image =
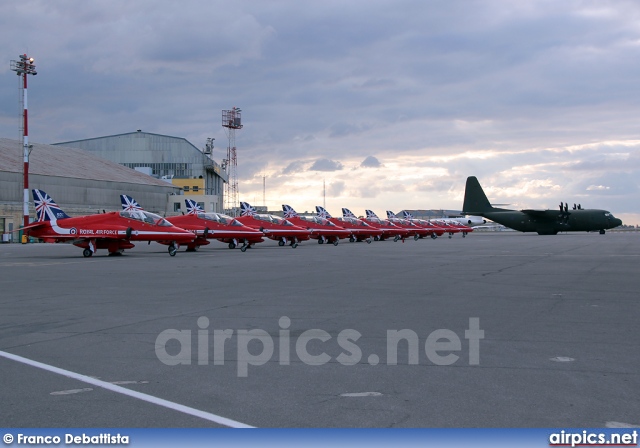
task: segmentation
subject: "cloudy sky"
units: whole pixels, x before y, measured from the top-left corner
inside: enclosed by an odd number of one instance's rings
[[[19,139],[18,77],[9,70],[9,61],[24,52],[36,58],[38,75],[29,79],[30,142],[52,143],[142,130],[185,138],[201,149],[209,136],[216,139],[215,159],[223,159],[228,141],[221,125],[221,110],[241,107],[244,127],[236,134],[240,199],[261,206],[266,175],[266,203],[275,210],[285,202],[302,212],[322,203],[325,181],[327,210],[337,215],[343,206],[361,215],[366,207],[379,212],[409,208],[461,208],[466,176],[477,175],[492,202],[510,204],[510,208],[555,208],[561,200],[609,210],[630,224],[640,224],[640,2],[630,1],[392,0],[311,1],[117,0],[13,0],[0,2],[0,52],[5,64],[0,66],[0,136]]]

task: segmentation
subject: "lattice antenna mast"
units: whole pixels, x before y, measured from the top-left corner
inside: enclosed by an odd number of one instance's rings
[[[242,129],[241,112],[240,108],[234,107],[230,110],[222,110],[222,126],[226,128],[226,132],[228,139],[227,156],[223,163],[223,167],[225,167],[228,177],[228,181],[225,185],[224,198],[224,205],[226,213],[232,216],[237,216],[239,208],[239,194],[237,170],[236,138],[235,136],[236,130]]]

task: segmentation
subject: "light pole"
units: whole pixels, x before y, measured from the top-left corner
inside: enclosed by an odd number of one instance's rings
[[[28,127],[27,89],[27,75],[37,75],[34,63],[34,59],[29,57],[25,54],[19,56],[20,60],[11,60],[11,70],[16,72],[18,76],[22,75],[23,79],[23,168],[23,181],[24,185],[23,200],[23,226],[26,227],[29,223],[29,185],[28,181],[29,163]]]

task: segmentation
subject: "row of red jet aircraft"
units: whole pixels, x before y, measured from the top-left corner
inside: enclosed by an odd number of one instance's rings
[[[312,217],[298,215],[292,207],[283,204],[284,218],[268,214],[259,214],[246,202],[241,202],[241,217],[234,218],[218,213],[205,213],[193,200],[185,199],[188,214],[166,218],[146,211],[130,196],[121,195],[122,211],[76,217],[69,217],[43,190],[32,190],[38,220],[21,229],[26,235],[51,243],[69,242],[83,249],[83,255],[88,258],[99,249],[107,249],[110,255],[120,255],[123,251],[134,247],[133,241],[153,241],[167,245],[169,254],[173,257],[181,245],[186,245],[187,251],[196,251],[200,246],[209,245],[211,238],[226,243],[232,249],[240,245],[243,252],[255,244],[264,241],[264,237],[277,241],[282,246],[289,245],[295,249],[300,241],[316,239],[319,244],[330,243],[337,245],[340,239],[348,239],[352,242],[392,239],[396,241],[412,237],[416,240],[423,238],[461,233],[463,237],[474,229],[465,225],[449,223],[436,223],[414,218],[405,211],[401,219],[388,210],[386,219],[380,219],[370,210],[366,210],[366,218],[360,220],[350,210],[343,208],[343,218],[334,218],[322,207],[316,206],[317,215]]]

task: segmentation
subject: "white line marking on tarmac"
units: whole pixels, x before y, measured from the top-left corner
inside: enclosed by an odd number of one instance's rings
[[[570,362],[575,361],[575,359],[570,357],[557,356],[559,357],[550,358],[551,361],[558,362]]]
[[[380,396],[383,394],[379,392],[362,392],[360,393],[346,393],[339,395],[342,397],[363,397],[376,396]]]
[[[51,392],[50,395],[67,395],[80,393],[84,392],[93,391],[93,388],[84,388],[80,389],[74,389],[59,391]]]
[[[9,353],[0,350],[0,356],[15,361],[51,372],[80,381],[137,399],[161,406],[186,414],[190,415],[229,427],[234,428],[253,428],[252,426],[220,416],[156,397],[151,395],[145,394],[87,376],[52,366]]]

